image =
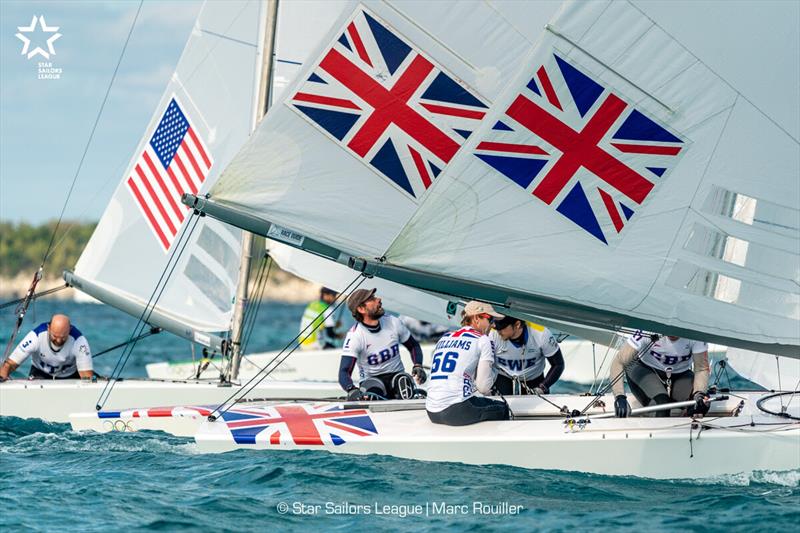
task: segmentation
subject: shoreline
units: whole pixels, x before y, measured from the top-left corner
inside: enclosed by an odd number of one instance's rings
[[[264,293],[263,301],[273,301],[287,303],[306,303],[318,297],[320,286],[304,280],[283,271],[277,271],[268,281]],[[24,297],[32,280],[32,275],[20,273],[13,277],[0,276],[0,303]],[[59,300],[81,300],[86,301],[84,296],[73,288],[67,288],[43,297]],[[59,277],[44,277],[37,286],[37,292],[41,292],[64,285],[64,281]]]

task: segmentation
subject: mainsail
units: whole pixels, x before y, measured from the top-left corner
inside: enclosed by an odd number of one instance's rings
[[[69,280],[87,293],[135,314],[148,302],[176,247],[184,246],[180,239],[185,226],[193,223],[191,212],[178,201],[183,192],[205,193],[252,131],[259,71],[260,2],[209,2],[204,5],[174,73],[120,183]],[[152,322],[205,344],[209,337],[196,332],[226,331],[230,325],[239,261],[240,230],[204,217],[196,226],[153,312]]]
[[[434,4],[353,2],[317,50],[315,58],[231,164],[201,207],[209,213],[260,233],[284,236],[283,242],[355,266],[377,276],[435,293],[488,300],[521,315],[539,315],[597,327],[639,327],[765,352],[800,357],[800,303],[797,242],[800,159],[797,118],[781,110],[798,110],[798,80],[796,6],[785,3],[768,10],[721,4],[666,5],[650,2]],[[781,68],[770,71],[774,83],[761,84],[753,80],[763,67],[751,54],[737,54],[741,34]],[[746,216],[743,205],[759,215]]]

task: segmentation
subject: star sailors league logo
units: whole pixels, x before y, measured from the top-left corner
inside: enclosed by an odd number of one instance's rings
[[[328,49],[304,84],[287,102],[290,107],[326,134],[351,154],[413,198],[418,198],[432,183],[485,116],[487,105],[484,101],[373,14],[359,7]]]
[[[294,404],[249,408],[234,408],[224,412],[222,417],[230,431],[234,441],[239,444],[253,444],[257,442],[271,445],[292,444],[300,446],[322,446],[327,444],[340,445],[355,439],[377,435],[378,433],[367,409],[343,409],[341,405],[322,404],[312,405]]]
[[[532,68],[532,76],[485,138],[477,145],[474,155],[545,204],[553,208],[587,233],[607,245],[616,239],[638,208],[677,163],[686,146],[684,139],[644,113],[631,103],[555,52],[545,63]]]
[[[181,203],[181,196],[185,193],[197,194],[206,179],[213,164],[213,158],[196,129],[192,125],[178,99],[173,96],[139,158],[135,163],[125,183],[162,249],[167,253],[190,209]]]

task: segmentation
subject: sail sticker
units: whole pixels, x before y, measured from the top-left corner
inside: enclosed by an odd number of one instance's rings
[[[532,77],[525,79],[523,88],[516,95],[497,124],[475,148],[474,155],[499,173],[606,245],[617,239],[635,213],[635,206],[641,205],[676,164],[687,145],[687,141],[635,107],[634,103],[602,84],[559,52],[551,54],[545,63],[531,66]]]
[[[345,409],[340,405],[323,404],[319,405],[299,404],[286,405],[263,406],[248,408],[233,408],[223,413],[222,417],[228,428],[234,441],[239,444],[268,444],[273,446],[288,445],[307,446],[340,445],[352,440],[379,434],[367,409]]]
[[[375,15],[360,6],[324,53],[306,82],[286,102],[288,106],[373,170],[412,198],[417,199],[424,193],[466,140],[476,129],[488,110],[488,103],[465,86]]]
[[[185,193],[196,194],[205,181],[213,164],[212,155],[197,132],[192,126],[188,116],[174,95],[173,95],[142,153],[136,161],[125,183],[132,196],[164,252],[168,251],[190,209],[181,203],[180,198]]]
[[[279,241],[296,246],[302,246],[305,238],[302,234],[297,233],[289,229],[279,226],[275,224],[271,224],[269,229],[267,232],[267,237]]]

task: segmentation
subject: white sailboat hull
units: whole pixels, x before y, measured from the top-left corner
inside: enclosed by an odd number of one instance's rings
[[[337,381],[341,350],[331,350],[301,350],[292,354],[270,374],[270,379],[289,381],[307,380],[316,381]],[[608,373],[608,365],[614,354],[606,354],[607,347],[582,340],[568,339],[559,343],[565,360],[565,370],[560,379],[578,383],[592,383],[595,379],[595,372],[602,376]],[[213,361],[197,376],[197,362],[187,361],[183,362],[159,362],[146,365],[147,377],[158,379],[183,379],[194,378],[213,379],[219,377],[220,369]],[[278,356],[278,351],[247,355],[242,358],[239,374],[241,379],[249,379]],[[423,360],[426,365],[430,362],[434,344],[422,344]],[[411,369],[412,363],[407,350],[402,346],[401,356],[406,369]],[[597,361],[594,366],[591,361]]]
[[[75,430],[119,431],[160,430],[183,436],[193,435],[201,452],[223,452],[239,449],[262,451],[309,449],[361,455],[379,454],[419,460],[487,464],[502,464],[526,468],[573,471],[612,475],[632,475],[651,478],[700,478],[762,470],[777,471],[800,469],[800,423],[764,414],[755,407],[755,401],[765,393],[744,393],[745,404],[739,416],[728,416],[739,404],[738,397],[714,404],[710,415],[699,421],[680,417],[664,418],[592,419],[587,423],[567,423],[551,405],[536,397],[507,398],[516,416],[534,417],[501,422],[486,422],[460,428],[431,424],[421,401],[389,402],[344,406],[336,403],[259,403],[238,405],[217,422],[207,422],[208,411],[183,407],[149,416],[140,410],[106,414],[101,417],[96,413],[76,414],[70,418]],[[585,396],[550,395],[554,403],[581,410],[589,401]],[[608,412],[612,399],[607,396],[604,407],[593,408],[589,414]],[[323,419],[310,424],[307,415]]]
[[[69,422],[70,413],[94,411],[106,381],[91,383],[78,380],[12,380],[0,384],[0,416],[13,416],[23,418],[37,418],[51,422]],[[242,385],[220,386],[217,382],[200,380],[184,381],[126,379],[117,383],[103,409],[108,410],[118,409],[133,405],[144,407],[155,407],[169,405],[186,405],[219,404],[240,389]],[[253,389],[247,397],[276,399],[301,397],[309,399],[320,398],[337,398],[343,394],[337,383],[289,382],[266,380]]]

